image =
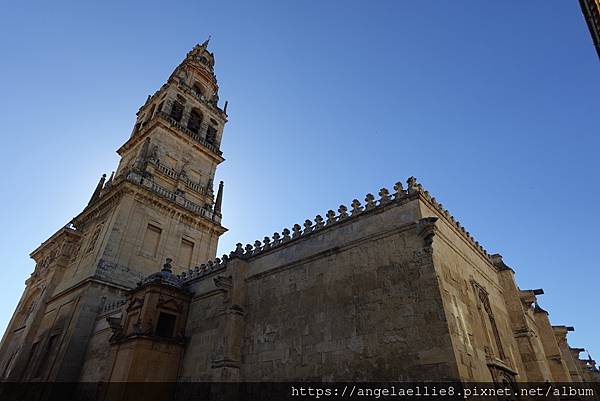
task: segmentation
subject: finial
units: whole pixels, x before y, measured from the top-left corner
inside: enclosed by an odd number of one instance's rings
[[[365,206],[365,210],[369,210],[374,208],[376,207],[375,200],[374,196],[370,193],[368,193],[365,198],[366,205]]]
[[[380,204],[384,204],[390,202],[391,200],[390,196],[389,195],[389,190],[386,188],[381,188],[378,194],[379,194],[380,198]]]
[[[172,259],[170,258],[166,258],[166,261],[161,270],[162,271],[168,272],[171,273],[172,271],[172,264],[171,266]]]
[[[290,234],[290,230],[288,228],[284,228],[282,232],[283,236],[282,242],[283,241],[289,241],[291,238]]]
[[[351,204],[352,208],[351,215],[355,215],[361,213],[363,209],[360,202],[356,199],[354,199]]]
[[[336,215],[335,211],[331,210],[328,210],[327,215],[326,213],[327,219],[327,225],[332,224],[336,222]]]
[[[214,208],[214,212],[219,215],[221,215],[221,211],[223,192],[224,182],[220,181]]]
[[[234,255],[239,255],[237,256],[243,255],[244,251],[244,249],[242,247],[242,243],[237,243],[236,246],[236,248],[234,252]]]
[[[102,174],[102,175],[97,185],[97,186],[92,195],[89,202],[88,201],[88,206],[97,200],[100,196],[100,194],[104,186],[104,183],[106,179],[106,174]]]
[[[419,191],[419,187],[416,178],[413,176],[412,176],[407,179],[408,189],[408,193],[411,194]]]
[[[402,182],[397,182],[393,187],[395,191],[394,198],[396,200],[397,200],[404,195],[404,191],[403,187]]]
[[[111,174],[104,187],[105,190],[109,190],[112,186],[112,184],[114,177],[114,172],[115,174],[114,170]]]
[[[298,224],[294,224],[293,229],[293,231],[292,238],[296,238],[301,236],[302,234],[302,230],[300,225]]]
[[[312,231],[313,231],[312,225],[312,221],[307,219],[306,219],[304,223],[304,225],[305,229],[304,229],[303,233],[306,234]]]

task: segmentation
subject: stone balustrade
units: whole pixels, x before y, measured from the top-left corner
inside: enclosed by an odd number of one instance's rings
[[[152,180],[147,178],[143,178],[134,171],[130,171],[125,175],[124,179],[142,186],[155,193],[178,204],[183,207],[203,217],[220,222],[221,217],[212,211],[185,198],[181,195],[173,191],[171,191],[161,186]]]
[[[208,142],[203,138],[199,135],[193,132],[186,127],[182,124],[173,119],[171,116],[166,113],[161,111],[162,112],[156,112],[153,118],[159,118],[169,123],[171,127],[176,129],[182,133],[186,135],[213,152],[220,156],[223,154],[215,145]]]
[[[206,188],[197,183],[192,182],[188,177],[165,165],[158,162],[153,163],[157,170],[170,177],[176,180],[180,180],[184,182],[186,186],[187,186],[196,192],[201,194],[205,196],[208,192]]]

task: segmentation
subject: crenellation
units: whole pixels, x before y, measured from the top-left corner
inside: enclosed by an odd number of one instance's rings
[[[391,198],[389,194],[389,190],[386,188],[381,188],[378,194],[380,195],[379,204],[382,205],[388,203],[391,201]]]
[[[293,229],[293,233],[292,238],[297,238],[301,236],[302,235],[301,228],[299,224],[294,224]]]
[[[364,210],[367,211],[374,209],[377,205],[376,204],[375,197],[370,193],[368,193],[365,197],[365,206]]]
[[[313,231],[312,222],[311,220],[307,219],[306,219],[304,223],[304,229],[302,233],[302,235],[305,235]]]
[[[314,220],[316,224],[314,228],[314,230],[318,230],[324,227],[325,225],[325,223],[321,215],[317,215]]]
[[[272,237],[273,239],[273,246],[276,246],[280,244],[281,242],[281,237],[279,233],[277,232],[275,232]]]
[[[362,213],[363,209],[360,202],[356,199],[354,199],[351,204],[352,208],[351,215],[354,216],[359,214]]]
[[[265,236],[263,240],[263,244],[262,251],[265,251],[269,249],[270,247],[270,238],[267,236]]]

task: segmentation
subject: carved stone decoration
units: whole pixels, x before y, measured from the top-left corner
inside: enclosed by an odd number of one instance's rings
[[[254,243],[254,249],[253,254],[259,254],[261,252],[262,248],[262,243],[258,240],[257,239]]]
[[[437,229],[436,227],[436,223],[438,219],[437,217],[427,217],[419,220],[417,224],[416,231],[417,235],[424,240],[424,247],[431,248],[433,242],[433,238],[435,234]]]
[[[379,194],[380,198],[380,204],[382,205],[390,202],[391,200],[388,189],[384,188],[381,188],[378,194]]]
[[[327,219],[326,224],[328,225],[332,224],[336,222],[336,215],[334,211],[332,210],[328,210],[327,215],[326,213]]]
[[[268,250],[271,246],[270,242],[270,238],[267,236],[265,236],[263,240],[264,245],[263,246],[263,251],[264,251]]]
[[[312,221],[307,219],[306,221],[305,219],[304,225],[305,229],[304,230],[304,234],[310,233],[313,230],[312,225]]]
[[[285,228],[284,228],[282,232],[283,236],[283,242],[289,241],[291,239],[290,234],[290,233],[289,229]]]
[[[393,187],[395,191],[394,198],[394,200],[397,200],[401,198],[404,194],[403,184],[401,182],[397,182]]]
[[[365,210],[370,210],[376,208],[375,197],[370,193],[366,195],[365,200],[366,204],[365,206]]]
[[[497,355],[491,354],[490,357],[492,358],[497,357],[502,361],[506,361],[506,357],[497,326],[492,308],[491,307],[487,291],[480,285],[474,281],[472,281],[472,285],[479,303],[478,306],[484,326],[492,333],[488,333],[490,340],[493,340],[496,346],[498,354]],[[492,350],[488,348],[491,353]],[[493,344],[489,344],[490,347]]]
[[[338,221],[344,219],[348,217],[347,208],[345,205],[340,205],[338,209],[339,214]]]
[[[220,288],[228,290],[232,288],[233,287],[233,283],[232,276],[218,276],[213,279],[213,280],[217,288]]]
[[[244,251],[242,247],[242,243],[237,243],[236,246],[236,248],[234,252],[234,255],[240,256],[243,255]]]
[[[298,224],[294,224],[293,229],[293,233],[292,238],[297,238],[301,236],[302,235],[301,226]]]
[[[315,224],[316,222],[315,230],[322,228],[325,224],[323,219],[321,215],[317,215],[315,218]]]
[[[274,232],[272,237],[273,239],[273,246],[274,246],[278,245],[281,241],[281,238],[279,233],[278,232]]]
[[[351,204],[352,208],[351,215],[353,216],[359,214],[363,211],[363,207],[361,205],[360,201],[359,201],[356,199],[354,199]]]
[[[412,176],[407,179],[408,190],[407,188],[408,194],[412,194],[420,191],[420,187],[415,177],[413,176]]]

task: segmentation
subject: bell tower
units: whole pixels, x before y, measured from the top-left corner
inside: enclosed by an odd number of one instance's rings
[[[224,161],[220,147],[224,126],[227,121],[226,108],[219,108],[218,85],[214,70],[214,55],[207,50],[208,40],[191,50],[162,87],[147,99],[145,103],[139,110],[131,136],[117,151],[121,159],[113,179],[104,186],[112,186],[114,181],[126,181],[144,189],[145,194],[138,196],[138,214],[134,218],[137,229],[129,234],[145,233],[133,249],[128,247],[129,236],[117,252],[105,257],[106,261],[114,260],[118,263],[124,255],[131,261],[132,255],[140,254],[148,260],[139,262],[149,269],[143,269],[148,273],[153,272],[157,261],[173,258],[175,272],[187,269],[212,258],[216,255],[218,237],[227,230],[221,226],[221,205],[223,193],[223,182],[219,183],[216,195],[214,189],[214,177],[217,166]],[[165,203],[178,210],[167,219],[157,217],[166,210],[157,204]],[[176,235],[181,241],[173,239],[173,230],[180,231]],[[147,225],[138,225],[144,219]],[[160,239],[164,234],[165,242]]]
[[[214,70],[214,55],[208,50],[207,40],[192,49],[175,69],[162,87],[148,98],[140,109],[131,135],[117,151],[121,158],[116,170],[108,179],[103,175],[83,211],[31,253],[37,264],[0,345],[0,380],[77,381],[98,312],[106,305],[121,299],[145,277],[156,271],[156,266],[168,258],[172,259],[172,272],[176,274],[215,258],[219,236],[227,230],[221,224],[222,181],[214,192],[214,177],[217,166],[224,161],[220,148],[224,125],[227,121],[226,107],[219,107],[218,86]]]

